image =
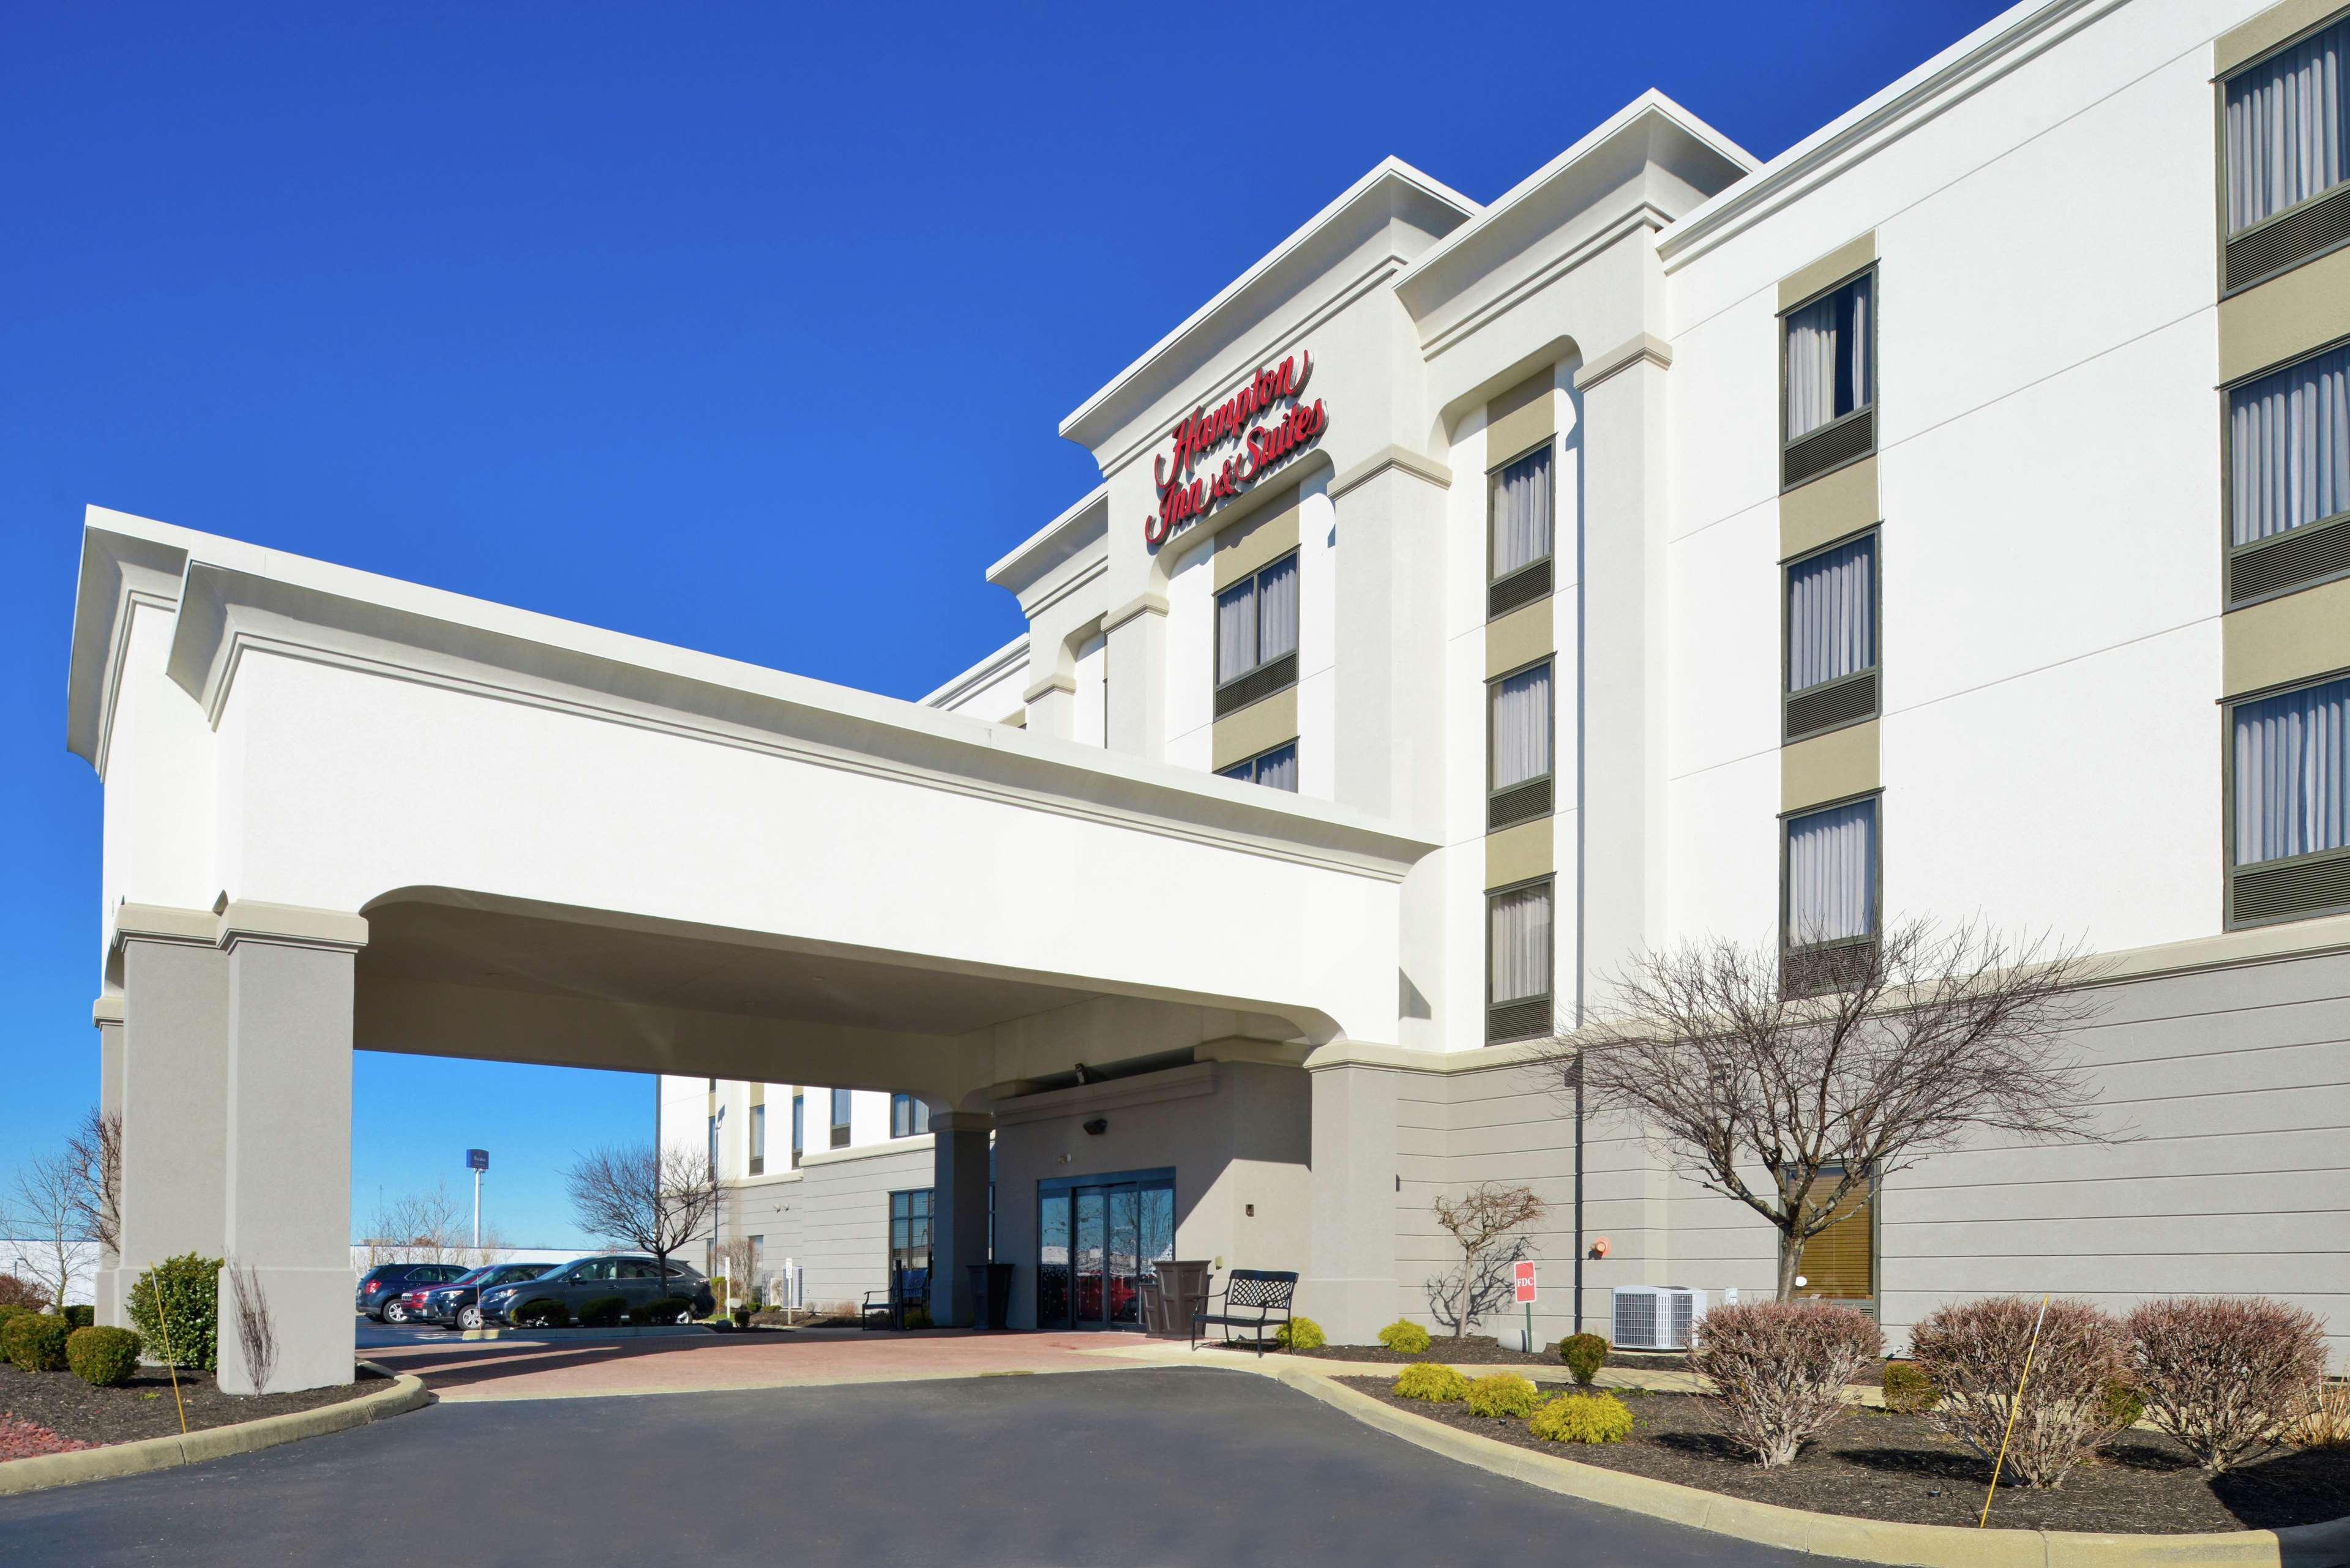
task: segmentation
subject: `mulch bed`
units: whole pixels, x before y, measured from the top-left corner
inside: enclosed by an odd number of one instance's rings
[[[93,1387],[69,1371],[33,1374],[0,1361],[0,1421],[29,1422],[62,1437],[96,1446],[179,1434],[181,1427],[170,1375],[161,1367],[140,1367],[126,1385],[111,1388]],[[177,1377],[189,1430],[219,1427],[326,1406],[380,1391],[386,1384],[382,1376],[361,1369],[354,1385],[254,1397],[223,1394],[211,1374],[182,1370]]]
[[[1721,1434],[1707,1401],[1696,1396],[1622,1392],[1637,1420],[1632,1437],[1617,1445],[1561,1445],[1534,1439],[1521,1420],[1471,1417],[1463,1407],[1393,1398],[1384,1378],[1357,1376],[1340,1380],[1402,1411],[1571,1460],[1782,1506],[1885,1521],[1972,1527],[1982,1506],[1991,1466],[1923,1418],[1858,1407],[1786,1468],[1765,1471],[1744,1458]],[[2249,1468],[2209,1479],[2168,1436],[2136,1428],[2068,1475],[2062,1488],[2042,1492],[2002,1485],[1990,1519],[1993,1526],[2126,1533],[2178,1533],[2279,1528],[2350,1516],[2350,1449],[2288,1449]]]

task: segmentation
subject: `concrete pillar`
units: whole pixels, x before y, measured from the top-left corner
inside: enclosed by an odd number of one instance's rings
[[[117,917],[123,994],[119,1096],[123,1121],[121,1222],[117,1281],[124,1302],[140,1272],[165,1258],[188,1253],[222,1257],[226,1223],[224,1196],[228,962],[216,944],[217,920],[210,912],[124,905]]]
[[[1335,673],[1340,722],[1334,737],[1334,792],[1336,802],[1387,817],[1401,831],[1437,837],[1441,832],[1443,740],[1438,716],[1443,711],[1444,624],[1440,543],[1444,531],[1445,485],[1418,465],[1381,459],[1335,477],[1328,490],[1337,515]]]
[[[93,1006],[93,1023],[99,1035],[100,1092],[98,1112],[102,1121],[110,1119],[119,1127],[122,1110],[123,1052],[123,1000],[119,994],[99,997]],[[107,1326],[127,1326],[127,1314],[122,1298],[128,1283],[121,1278],[119,1234],[112,1248],[102,1241],[93,1284],[95,1322]]]
[[[966,1272],[967,1265],[988,1261],[989,1147],[993,1117],[983,1113],[933,1111],[929,1123],[934,1142],[931,1313],[934,1324],[942,1326],[972,1326],[981,1304],[972,1298]]]
[[[1395,1240],[1398,1161],[1395,1075],[1387,1069],[1347,1064],[1311,1070],[1312,1257],[1308,1275],[1301,1282],[1299,1310],[1320,1324],[1334,1344],[1364,1344],[1399,1314]]]
[[[1166,603],[1162,597],[1147,594],[1105,617],[1107,677],[1108,681],[1107,748],[1129,755],[1156,761],[1163,756],[1166,728]]]
[[[1074,677],[1050,670],[1029,686],[1024,693],[1026,717],[1024,727],[1031,732],[1063,739],[1071,739],[1074,727]]]
[[[223,918],[222,950],[228,973],[224,1255],[228,1263],[220,1286],[220,1386],[230,1393],[284,1392],[352,1381],[355,1343],[348,1260],[350,1127],[355,951],[364,940],[365,922],[355,917],[232,904]],[[264,1389],[239,1333],[239,1281],[266,1310],[276,1352]]]

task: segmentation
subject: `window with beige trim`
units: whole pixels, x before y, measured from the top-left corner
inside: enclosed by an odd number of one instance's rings
[[[2350,677],[2337,674],[2323,680],[2234,702],[2228,709],[2228,920],[2230,927],[2264,924],[2350,910]]]
[[[1874,530],[1790,561],[1785,567],[1783,741],[1792,742],[1877,716],[1879,703],[1878,623],[1881,602],[1877,534]]]
[[[839,1088],[830,1090],[830,1147],[837,1148],[847,1147],[850,1141],[851,1090]]]
[[[2228,389],[2228,599],[2232,607],[2350,575],[2350,344],[2345,342]]]
[[[792,1168],[796,1169],[801,1167],[805,1146],[805,1096],[796,1089],[792,1097],[790,1160]]]
[[[1879,794],[1872,794],[1786,815],[1783,822],[1782,985],[1790,993],[1807,994],[1843,988],[1843,979],[1874,950],[1879,929],[1882,883]]]
[[[1298,793],[1297,743],[1294,740],[1222,770],[1220,776],[1292,793]]]
[[[1488,894],[1488,1003],[1487,1038],[1490,1043],[1540,1038],[1553,1033],[1555,1027],[1554,880],[1548,877]]]
[[[1488,831],[1551,815],[1554,801],[1555,726],[1552,659],[1545,659],[1489,682],[1489,768]]]
[[[1782,488],[1791,489],[1873,453],[1875,447],[1877,276],[1874,266],[1785,311],[1782,316],[1783,427]]]
[[[1496,617],[1551,594],[1554,586],[1555,502],[1552,437],[1545,437],[1542,445],[1496,466],[1489,475],[1489,618]]]
[[[2224,289],[2242,289],[2350,242],[2350,15],[2338,16],[2230,73],[2220,83],[2223,155],[2222,186]]]
[[[1214,715],[1221,717],[1296,683],[1299,628],[1298,554],[1293,551],[1218,594],[1215,600]]]
[[[765,1138],[766,1107],[764,1102],[750,1106],[750,1130],[748,1163],[748,1174],[755,1176],[764,1174],[765,1160]]]

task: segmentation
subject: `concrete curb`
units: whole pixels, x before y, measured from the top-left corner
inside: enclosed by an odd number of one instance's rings
[[[416,1376],[392,1374],[377,1364],[362,1362],[359,1366],[393,1377],[392,1386],[360,1397],[317,1408],[192,1432],[0,1463],[0,1497],[180,1467],[344,1430],[421,1407],[432,1399]]]
[[[1292,1366],[1276,1374],[1279,1381],[1369,1425],[1452,1459],[1559,1493],[1757,1543],[1827,1557],[1922,1568],[2119,1568],[2125,1564],[2193,1564],[2199,1568],[2343,1568],[2350,1563],[2350,1518],[2275,1531],[2177,1535],[2125,1535],[1905,1524],[1811,1512],[1742,1500],[1539,1453],[1401,1412],[1366,1394]]]
[[[577,1327],[525,1329],[509,1327],[460,1330],[461,1342],[489,1341],[509,1338],[519,1340],[546,1340],[607,1339],[710,1335],[720,1332],[703,1324],[653,1324],[602,1328]]]

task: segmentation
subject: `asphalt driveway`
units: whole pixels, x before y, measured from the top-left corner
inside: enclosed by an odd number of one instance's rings
[[[372,1558],[464,1562],[468,1568],[623,1563],[648,1568],[742,1560],[859,1566],[923,1562],[986,1564],[1433,1564],[1564,1560],[1579,1567],[1794,1563],[1799,1558],[1549,1494],[1427,1453],[1265,1379],[1234,1372],[1141,1370],[627,1397],[441,1405],[361,1429],[188,1469],[0,1501],[0,1563],[302,1565]]]

